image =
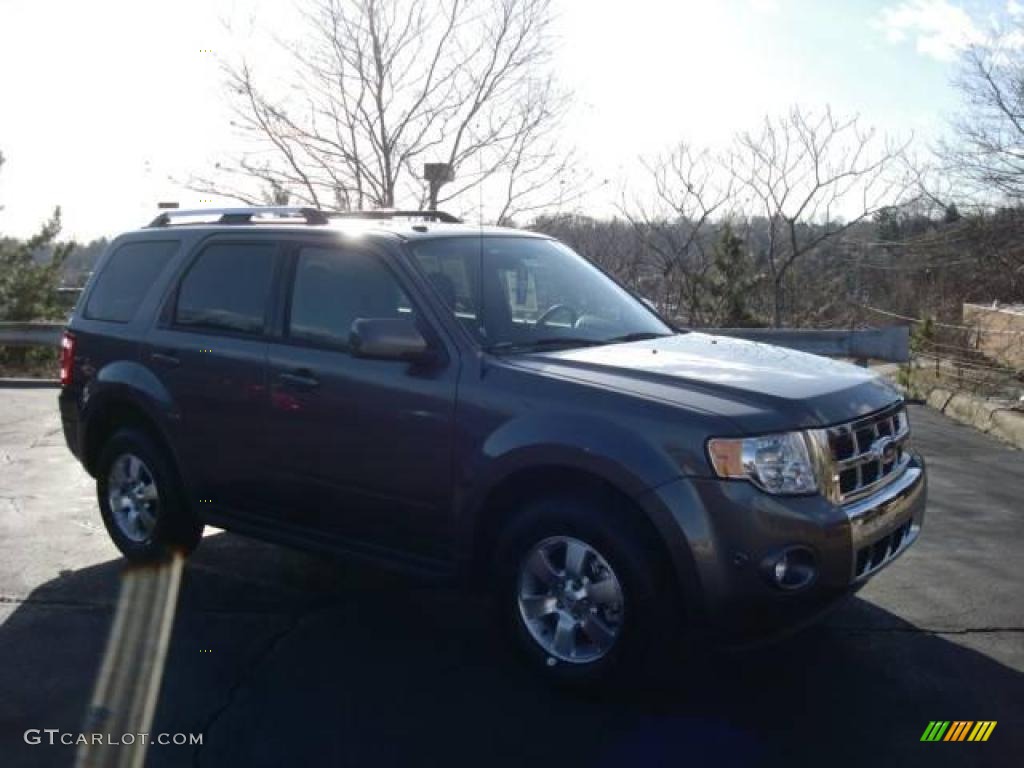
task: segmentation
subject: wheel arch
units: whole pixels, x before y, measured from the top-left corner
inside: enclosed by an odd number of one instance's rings
[[[480,498],[474,511],[468,566],[471,583],[485,582],[502,531],[529,500],[549,494],[564,493],[589,494],[600,500],[613,500],[616,513],[630,516],[641,529],[645,538],[657,549],[657,555],[672,577],[672,589],[684,610],[688,610],[689,590],[679,583],[678,555],[671,548],[679,543],[667,540],[664,530],[641,499],[624,484],[597,473],[591,469],[569,464],[536,464],[516,468],[494,482]]]
[[[166,429],[166,419],[175,417],[176,411],[171,393],[151,370],[135,361],[119,360],[102,367],[84,392],[81,421],[83,428],[81,441],[83,465],[91,474],[95,474],[95,464],[103,443],[120,424],[131,424],[145,431],[161,444],[180,472],[180,463]]]
[[[154,440],[168,455],[176,471],[180,471],[180,466],[171,441],[159,422],[158,418],[142,399],[122,391],[108,393],[96,402],[91,404],[82,443],[83,449],[83,463],[87,471],[95,476],[98,461],[105,444],[114,433],[123,427],[133,427],[142,431]]]

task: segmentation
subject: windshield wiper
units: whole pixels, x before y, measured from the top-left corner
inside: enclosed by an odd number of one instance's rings
[[[658,338],[667,338],[674,334],[659,333],[655,332],[634,332],[604,340],[602,343],[607,344],[626,343],[630,342],[650,340]]]
[[[497,353],[552,349],[560,347],[588,347],[647,340],[669,337],[674,334],[669,334],[653,332],[635,332],[611,338],[598,340],[579,337],[553,337],[521,342],[499,342],[487,348],[488,352]]]
[[[549,337],[530,341],[518,342],[499,342],[487,347],[487,351],[494,353],[552,349],[560,347],[574,347],[595,346],[607,343],[603,341],[577,337]]]

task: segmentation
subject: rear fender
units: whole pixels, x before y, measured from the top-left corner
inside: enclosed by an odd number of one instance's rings
[[[137,362],[121,360],[104,366],[84,388],[81,397],[81,409],[83,429],[82,442],[87,470],[95,472],[96,450],[89,452],[87,447],[94,446],[97,436],[95,430],[106,429],[106,419],[114,408],[129,408],[139,413],[156,432],[180,469],[182,465],[176,453],[172,436],[180,419],[180,414],[169,391],[151,371]]]

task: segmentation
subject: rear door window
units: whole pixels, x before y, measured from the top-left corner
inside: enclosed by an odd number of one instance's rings
[[[87,319],[125,323],[130,322],[159,274],[178,247],[178,241],[149,241],[145,242],[131,242],[120,246],[109,258],[97,278],[95,286],[91,291],[83,313]]]
[[[174,319],[176,325],[199,329],[257,335],[263,332],[273,281],[277,249],[274,243],[224,243],[207,246],[189,269],[179,287]]]

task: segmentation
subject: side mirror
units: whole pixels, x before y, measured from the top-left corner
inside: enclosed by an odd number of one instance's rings
[[[354,321],[350,333],[349,344],[352,354],[358,357],[370,359],[396,360],[423,364],[436,360],[436,355],[430,348],[412,318],[361,318]]]

